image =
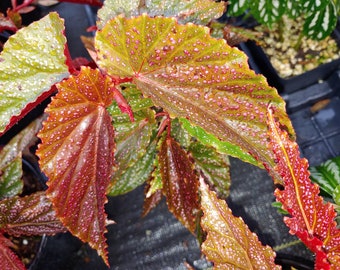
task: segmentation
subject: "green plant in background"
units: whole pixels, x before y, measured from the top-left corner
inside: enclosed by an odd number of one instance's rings
[[[312,167],[310,169],[311,176],[311,180],[319,185],[325,196],[327,196],[332,199],[337,206],[335,210],[339,211],[340,203],[340,157],[336,157],[326,161],[318,166]]]
[[[232,217],[231,212],[223,200],[217,198],[213,189],[224,199],[228,194],[229,180],[228,155],[267,169],[275,182],[285,186],[284,190],[275,192],[279,201],[290,215],[285,221],[290,228],[316,255],[316,267],[336,266],[340,247],[338,239],[339,231],[333,226],[334,212],[332,206],[322,204],[322,199],[318,195],[318,186],[310,184],[306,160],[300,159],[293,128],[285,110],[285,103],[276,90],[268,85],[264,77],[249,69],[246,56],[236,48],[230,47],[225,40],[211,37],[209,27],[202,26],[221,16],[225,10],[225,4],[207,0],[175,1],[119,1],[107,0],[98,13],[97,31],[90,53],[97,67],[75,67],[68,53],[63,20],[54,12],[15,33],[6,43],[0,57],[0,134],[5,134],[29,111],[49,97],[54,96],[45,111],[48,116],[37,135],[41,140],[37,152],[41,169],[49,179],[46,193],[58,218],[69,231],[95,249],[109,266],[105,233],[109,222],[103,209],[108,197],[126,193],[146,182],[145,214],[155,206],[164,194],[170,211],[194,234],[202,228],[207,235],[201,249],[215,265],[227,268],[236,265],[258,268],[274,269],[274,252],[268,247],[263,246],[240,219]],[[7,211],[0,214],[6,220]]]
[[[264,0],[249,1],[251,0],[237,1],[231,0],[228,10],[228,14],[231,16],[239,16],[245,13],[251,15],[256,19],[258,23],[268,26],[270,28],[274,23],[278,23],[283,30],[284,25],[281,18],[285,15],[292,19],[302,17],[304,22],[303,25],[303,29],[301,33],[310,38],[320,40],[330,35],[335,28],[339,11],[339,1],[335,0],[326,0],[322,1],[308,0],[292,0],[284,1],[280,0],[276,1]]]

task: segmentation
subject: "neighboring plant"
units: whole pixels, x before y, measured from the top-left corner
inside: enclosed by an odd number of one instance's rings
[[[312,181],[318,184],[323,192],[325,197],[326,196],[332,199],[336,206],[338,213],[340,209],[340,157],[336,157],[331,159],[330,159],[319,165],[310,168],[311,177]]]
[[[194,234],[200,230],[201,210],[204,212],[201,225],[207,235],[201,249],[217,268],[220,263],[233,264],[244,261],[256,268],[259,262],[273,270],[274,253],[268,247],[264,248],[239,219],[233,218],[224,201],[217,199],[206,183],[222,197],[228,196],[229,178],[229,155],[266,169],[277,184],[283,185],[284,191],[276,191],[277,198],[292,217],[284,220],[290,228],[316,255],[316,266],[335,267],[340,265],[336,259],[339,254],[338,231],[334,226],[334,210],[331,205],[323,205],[316,185],[310,184],[306,160],[300,160],[293,128],[285,110],[285,103],[274,88],[269,87],[264,77],[249,69],[246,56],[239,50],[228,45],[224,40],[211,37],[209,28],[201,26],[222,15],[225,9],[224,4],[208,0],[174,1],[106,1],[98,13],[98,28],[90,54],[98,67],[75,67],[68,53],[63,22],[56,13],[51,13],[42,19],[16,32],[5,44],[0,57],[0,134],[4,134],[32,109],[52,95],[52,100],[45,111],[48,116],[38,134],[41,140],[37,152],[41,168],[48,178],[46,193],[58,218],[71,233],[94,248],[109,266],[105,233],[108,222],[104,209],[108,194],[113,196],[126,193],[146,182],[144,215],[146,214],[165,196],[170,211]],[[223,234],[231,243],[220,237],[223,228],[234,236]],[[247,248],[245,252],[229,252],[234,249],[243,251]],[[8,212],[0,212],[5,219]],[[211,219],[220,217],[211,225]],[[220,262],[221,256],[227,262]],[[211,213],[221,211],[220,215]],[[223,247],[216,250],[215,245]]]
[[[286,14],[289,18],[294,19],[302,17],[304,19],[302,35],[303,34],[310,38],[320,40],[330,35],[336,25],[340,7],[338,0],[324,0],[320,1],[310,0],[280,0],[276,1],[266,0],[258,0],[254,1],[248,0],[241,1],[235,0],[229,0],[228,14],[231,16],[239,16],[245,13],[254,17],[258,23],[266,25],[270,28],[274,23],[278,23],[283,27],[282,17]]]

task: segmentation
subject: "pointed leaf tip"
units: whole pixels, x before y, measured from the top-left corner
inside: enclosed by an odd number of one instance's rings
[[[241,218],[234,217],[226,202],[217,198],[215,192],[209,190],[208,186],[201,177],[200,181],[201,201],[201,205],[203,212],[203,216],[201,220],[202,229],[207,233],[206,239],[202,245],[202,250],[209,260],[213,262],[215,269],[266,269],[270,270],[277,269],[281,268],[275,265],[274,261],[275,257],[275,252],[268,246],[263,246],[255,234],[251,232]]]
[[[275,191],[276,199],[281,202],[285,210],[290,213],[291,217],[286,217],[284,221],[290,229],[290,232],[297,235],[316,255],[316,262],[321,263],[327,254],[328,262],[324,262],[324,265],[328,265],[330,261],[332,266],[339,268],[340,262],[338,259],[340,256],[340,230],[336,227],[336,223],[334,219],[336,215],[333,205],[329,203],[324,203],[323,199],[319,194],[319,187],[310,181],[310,175],[308,169],[308,160],[301,158],[297,143],[289,138],[287,132],[281,129],[280,123],[276,121],[272,110],[269,107],[267,115],[269,128],[268,132],[270,139],[269,147],[273,150],[276,162],[276,169],[283,179],[284,189]]]
[[[59,92],[53,99],[47,110],[49,117],[43,124],[43,128],[38,135],[43,140],[37,152],[42,170],[49,177],[47,194],[52,201],[57,214],[68,229],[82,240],[89,243],[91,247],[95,248],[108,265],[106,240],[104,234],[106,230],[106,215],[103,207],[106,202],[106,190],[109,184],[114,164],[114,131],[111,122],[111,118],[106,109],[113,101],[113,92],[111,88],[111,78],[101,74],[99,70],[93,70],[89,68],[82,68],[78,76],[72,76],[58,85]]]

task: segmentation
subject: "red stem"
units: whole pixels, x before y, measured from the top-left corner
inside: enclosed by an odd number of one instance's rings
[[[17,0],[12,0],[13,11],[15,12],[19,12],[19,10],[23,8],[28,6],[33,3],[34,0],[25,0],[21,5],[17,6]]]

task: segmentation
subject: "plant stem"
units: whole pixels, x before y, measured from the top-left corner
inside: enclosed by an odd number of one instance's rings
[[[277,252],[286,248],[294,246],[298,244],[302,243],[300,239],[299,239],[285,243],[282,244],[278,246],[276,246],[272,249],[276,250],[274,251]]]
[[[295,51],[297,51],[301,48],[302,42],[303,35],[304,37],[302,30],[300,33],[297,41],[293,47]]]
[[[283,35],[285,28],[284,30],[285,26],[284,28],[284,22],[282,18],[280,18],[277,23],[278,26],[279,40],[281,43],[284,42],[284,35]]]

